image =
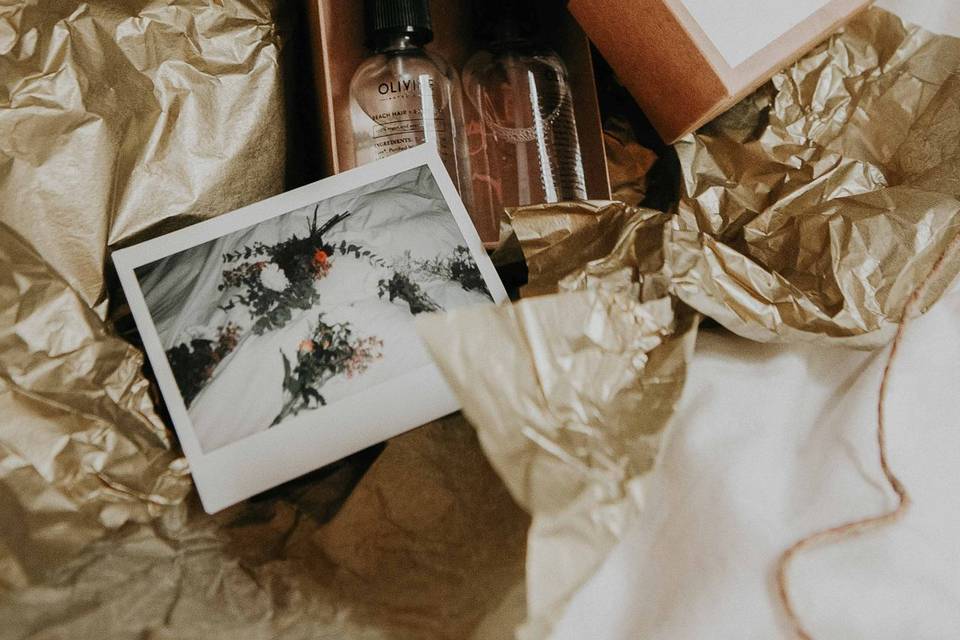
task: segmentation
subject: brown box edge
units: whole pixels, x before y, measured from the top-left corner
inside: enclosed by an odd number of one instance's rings
[[[814,13],[801,24],[736,68],[726,67],[723,61],[712,60],[703,51],[714,46],[707,41],[700,42],[687,28],[665,0],[643,0],[627,3],[622,0],[571,0],[570,9],[667,144],[672,144],[714,119],[761,86],[778,72],[794,63],[851,19],[871,5],[873,0],[846,0],[847,8],[820,28],[806,35],[799,46],[785,48],[783,40],[796,40],[802,24],[818,20],[842,3],[838,0]],[[643,25],[642,31],[649,34],[644,46],[625,46],[622,31],[613,28],[627,22]],[[757,69],[757,60],[772,57],[774,62],[764,67],[752,78],[743,74],[744,69]],[[610,15],[622,15],[626,4],[629,16],[618,21],[607,20]],[[677,83],[676,77],[699,78],[695,83]],[[630,74],[621,73],[623,68],[633,68]]]

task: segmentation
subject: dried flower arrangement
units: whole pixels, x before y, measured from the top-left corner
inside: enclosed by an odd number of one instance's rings
[[[329,380],[341,374],[351,378],[366,371],[371,362],[382,358],[383,341],[376,337],[357,337],[349,323],[327,324],[321,314],[311,336],[300,343],[296,357],[296,364],[292,365],[287,356],[281,352],[284,368],[284,378],[282,384],[284,395],[284,406],[271,425],[277,425],[289,416],[294,416],[303,410],[325,405],[326,401],[320,391]]]

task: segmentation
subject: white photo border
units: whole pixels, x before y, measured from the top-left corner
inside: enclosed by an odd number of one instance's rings
[[[353,169],[188,227],[114,252],[113,261],[182,447],[186,455],[205,511],[213,513],[382,441],[460,409],[459,403],[433,362],[401,376],[358,392],[343,400],[323,408],[325,421],[337,422],[337,429],[321,429],[305,424],[269,429],[205,453],[199,442],[135,272],[136,268],[301,208],[412,169],[428,166],[497,305],[509,298],[439,155],[429,145],[422,145],[359,168]]]

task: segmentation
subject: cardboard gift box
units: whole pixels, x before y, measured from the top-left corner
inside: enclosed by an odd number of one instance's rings
[[[330,175],[352,168],[355,164],[349,106],[349,83],[356,69],[369,54],[365,46],[364,3],[357,0],[311,0],[310,5],[315,75],[321,122],[321,140],[324,174]],[[584,167],[587,196],[594,199],[606,199],[611,196],[604,150],[603,137],[589,41],[570,13],[550,0],[538,0],[537,9],[543,35],[548,45],[558,53],[567,67]],[[474,51],[471,20],[471,0],[433,0],[432,5],[434,40],[426,47],[440,54],[459,71]],[[481,236],[490,236],[481,229]]]
[[[569,9],[638,103],[664,140],[671,143],[721,114],[810,49],[868,5],[870,0],[643,0],[570,0]]]

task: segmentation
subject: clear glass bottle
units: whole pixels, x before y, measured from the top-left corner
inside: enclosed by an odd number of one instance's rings
[[[535,40],[538,25],[533,7],[529,3],[518,0],[474,0],[474,25],[482,48],[471,57],[464,69],[464,85],[468,100],[470,135],[469,152],[474,169],[475,215],[483,238],[488,239],[496,230],[502,208],[535,203],[582,199],[587,198],[582,160],[567,70],[557,54]]]
[[[358,67],[350,83],[350,104],[356,162],[358,166],[424,143],[435,145],[468,210],[472,204],[472,193],[466,141],[463,132],[463,112],[460,81],[455,69],[441,57],[423,48],[433,37],[428,0],[367,0],[366,7],[368,45],[374,53]]]

